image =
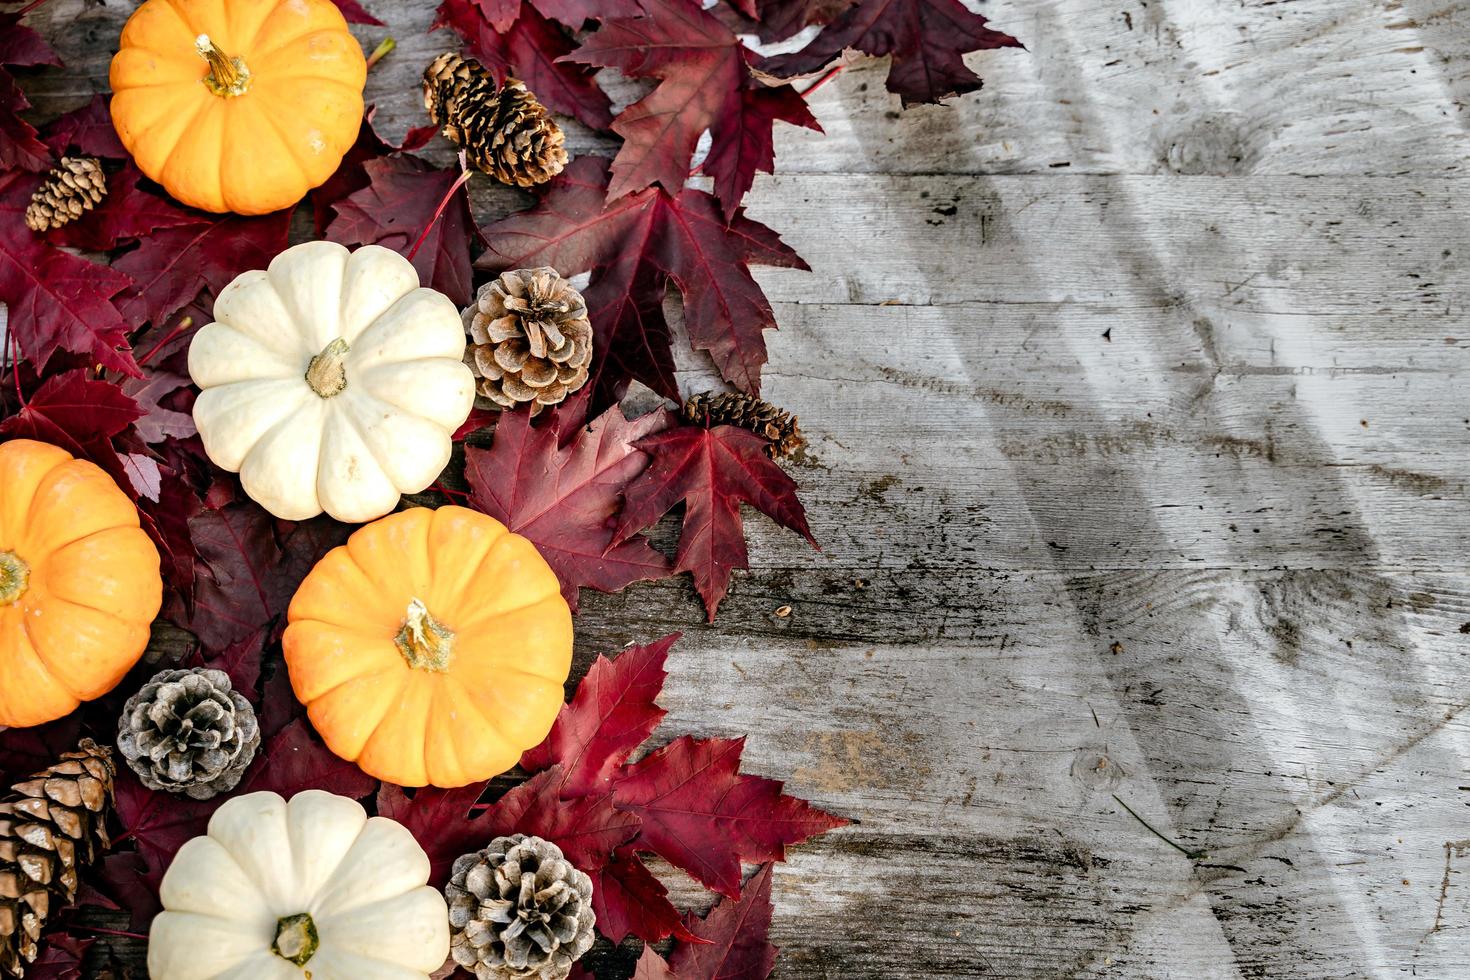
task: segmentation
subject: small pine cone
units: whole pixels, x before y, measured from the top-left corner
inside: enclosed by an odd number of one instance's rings
[[[533,416],[545,406],[558,404],[587,382],[592,352],[592,329],[583,296],[551,267],[508,271],[480,288],[475,303],[463,312],[463,320],[471,341],[465,359],[478,379],[477,392],[504,409],[531,402]]]
[[[57,166],[51,170],[46,181],[35,191],[25,213],[25,222],[31,230],[38,232],[60,227],[80,217],[103,200],[107,193],[106,177],[97,159],[88,157],[63,157]]]
[[[423,77],[423,91],[425,108],[435,125],[443,127],[448,124],[447,106],[460,98],[472,77],[477,73],[483,74],[484,70],[477,62],[469,61],[452,51],[438,55],[425,71]],[[459,136],[445,133],[455,143],[461,142]]]
[[[755,397],[738,392],[716,393],[710,392],[690,397],[683,406],[684,419],[692,423],[706,425],[730,424],[752,431],[768,440],[766,454],[774,459],[786,459],[791,457],[807,444],[800,431],[797,418],[790,413]]]
[[[589,877],[566,860],[558,846],[541,838],[518,835],[496,838],[484,850],[459,857],[452,866],[452,877],[446,888],[451,930],[451,956],[457,964],[473,971],[478,980],[561,980],[569,974],[571,967],[593,944],[595,917],[591,902],[593,888]]]
[[[118,746],[125,760],[147,788],[182,794],[197,800],[207,800],[238,785],[260,746],[261,735],[253,707],[240,693],[234,691],[227,675],[216,669],[162,670],[126,702],[119,726]]]
[[[453,54],[442,54],[425,70],[423,84],[425,105],[432,120],[443,129],[444,135],[463,149],[470,164],[506,184],[526,188],[546,182],[562,171],[568,160],[563,131],[521,80],[507,78],[503,86],[497,86],[494,76],[478,63]]]
[[[9,794],[0,799],[0,977],[22,978],[39,953],[39,940],[50,916],[74,900],[79,887],[79,871],[94,862],[110,844],[105,824],[112,802],[114,769],[110,750],[84,738],[75,752],[63,754],[56,764],[13,786]]]

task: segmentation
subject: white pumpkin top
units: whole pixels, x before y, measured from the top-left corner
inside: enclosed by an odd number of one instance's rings
[[[351,252],[335,242],[307,242],[276,255],[266,271],[245,271],[221,291],[213,310],[216,321],[198,330],[189,350],[189,374],[202,391],[194,406],[194,419],[211,461],[239,474],[246,493],[277,517],[300,520],[325,512],[344,522],[366,522],[392,511],[402,494],[420,492],[434,481],[451,458],[451,435],[467,418],[474,401],[474,377],[463,361],[466,340],[459,311],[445,295],[421,286],[412,264],[394,251],[369,244]]]
[[[444,964],[449,952],[448,910],[441,893],[427,885],[431,862],[406,828],[389,818],[368,816],[357,801],[311,789],[286,800],[272,792],[252,793],[226,802],[211,818],[207,833],[181,846],[162,882],[160,897],[165,910],[152,922],[147,966],[151,980],[421,980]]]

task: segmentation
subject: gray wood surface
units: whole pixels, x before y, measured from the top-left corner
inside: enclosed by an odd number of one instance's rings
[[[1462,977],[1470,975],[1470,679],[1469,397],[1470,207],[1467,184],[1470,4],[1449,0],[994,0],[980,8],[1029,49],[971,56],[987,88],[950,105],[902,112],[882,84],[887,63],[860,58],[812,99],[827,135],[779,129],[777,176],[758,180],[748,206],[810,261],[814,272],[760,270],[783,329],[772,336],[767,397],[799,414],[813,445],[796,472],[822,553],[751,514],[752,573],[739,575],[717,623],[707,627],[686,580],[587,597],[578,624],[581,656],[681,628],[662,733],[747,734],[750,767],[861,823],[797,850],[776,875],[780,978],[1079,977]],[[54,0],[32,15],[71,66],[25,80],[43,118],[99,92],[127,1]],[[368,0],[399,46],[368,83],[389,134],[423,122],[414,79],[449,37],[425,35],[433,3]],[[526,200],[476,181],[476,212],[491,220]],[[573,150],[609,150],[607,140],[573,127]],[[686,356],[688,386],[704,387],[709,367]],[[623,102],[638,89],[610,81]]]

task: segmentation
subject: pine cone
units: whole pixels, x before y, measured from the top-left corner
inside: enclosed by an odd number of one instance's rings
[[[790,413],[757,398],[739,392],[719,393],[708,392],[692,396],[683,405],[683,415],[688,422],[704,425],[730,424],[747,429],[767,439],[766,454],[774,459],[788,459],[807,444],[800,431],[797,418]]]
[[[588,876],[570,864],[557,846],[541,838],[518,835],[495,838],[486,849],[456,859],[447,889],[451,930],[451,956],[457,964],[473,971],[478,980],[561,980],[594,942],[595,915],[591,904],[592,886]]]
[[[51,170],[46,181],[35,191],[25,213],[25,222],[31,230],[41,232],[62,226],[80,217],[104,199],[107,193],[106,177],[97,159],[89,157],[63,157],[57,166]]]
[[[183,794],[198,800],[207,800],[238,785],[259,748],[261,736],[253,707],[240,693],[233,691],[228,675],[217,669],[198,668],[183,670],[165,670],[155,675],[143,688],[127,700],[119,725],[118,746],[125,760],[147,788]]]
[[[463,312],[463,320],[471,341],[465,359],[478,379],[478,392],[504,409],[531,402],[533,416],[545,406],[557,404],[586,383],[592,352],[592,329],[583,296],[551,267],[508,271],[480,288],[475,303]]]
[[[548,181],[562,170],[568,161],[562,129],[521,81],[507,77],[503,86],[497,86],[495,78],[478,63],[453,54],[443,54],[426,69],[423,83],[425,106],[434,122],[443,128],[444,135],[463,149],[470,164],[508,185],[529,188]]]
[[[51,914],[74,901],[79,884],[79,870],[95,861],[110,844],[105,821],[112,802],[114,768],[110,750],[84,738],[75,752],[63,754],[56,764],[19,783],[0,802],[0,977],[21,978],[39,953],[39,939]]]

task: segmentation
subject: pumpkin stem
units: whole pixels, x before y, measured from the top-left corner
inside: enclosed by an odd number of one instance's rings
[[[350,349],[345,340],[340,337],[332,341],[317,355],[310,360],[305,376],[307,383],[316,394],[324,399],[333,397],[347,388],[347,381],[344,360]]]
[[[405,623],[394,641],[411,668],[439,672],[447,670],[452,659],[455,633],[434,619],[421,599],[413,598],[408,607]]]
[[[12,551],[0,551],[0,606],[9,605],[17,601],[25,592],[28,586],[30,569],[28,564]]]
[[[272,953],[302,968],[317,952],[319,945],[319,935],[312,918],[307,912],[278,918],[276,934],[271,947]]]
[[[208,62],[211,71],[202,81],[213,94],[224,99],[244,94],[249,88],[252,74],[241,58],[227,56],[216,47],[207,34],[199,34],[195,41],[196,52]]]

